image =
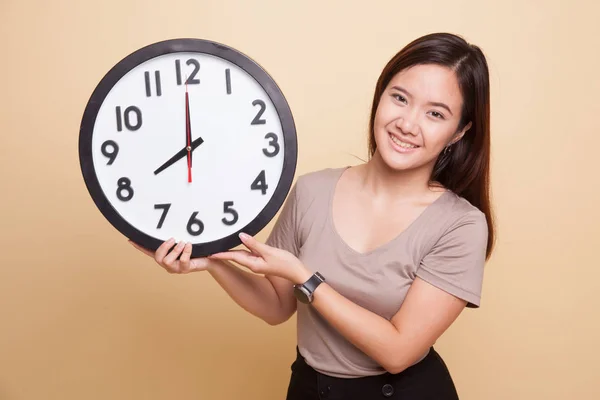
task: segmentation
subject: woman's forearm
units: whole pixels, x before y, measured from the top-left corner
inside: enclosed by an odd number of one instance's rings
[[[280,301],[276,291],[273,285],[266,277],[247,272],[237,267],[228,261],[218,260],[213,260],[210,267],[207,270],[216,281],[237,304],[250,313],[272,325],[276,325],[283,322],[289,318],[288,314]]]

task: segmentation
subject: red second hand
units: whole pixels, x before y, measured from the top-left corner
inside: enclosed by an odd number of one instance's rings
[[[190,183],[192,182],[191,165],[191,132],[190,125],[189,104],[188,87],[186,78],[186,90],[185,97],[186,103],[185,101],[186,109],[186,131],[187,151],[188,173],[188,182]]]

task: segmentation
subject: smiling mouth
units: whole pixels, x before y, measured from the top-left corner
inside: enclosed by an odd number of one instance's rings
[[[403,148],[410,149],[418,148],[419,146],[404,142],[399,139],[394,135],[390,133],[389,134],[389,135],[392,141],[397,145]]]

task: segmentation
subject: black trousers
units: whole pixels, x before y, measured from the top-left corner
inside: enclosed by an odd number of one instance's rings
[[[432,347],[428,355],[418,363],[397,374],[386,373],[382,375],[357,378],[340,378],[328,376],[318,372],[308,365],[297,349],[297,357],[291,367],[292,372],[286,400],[361,400],[384,399],[423,400],[455,400],[459,398],[454,384],[447,367],[442,358]]]

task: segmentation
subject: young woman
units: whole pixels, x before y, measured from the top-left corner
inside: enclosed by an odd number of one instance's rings
[[[180,243],[171,251],[174,241],[167,241],[154,252],[137,247],[172,274],[207,270],[233,299],[247,311],[273,325],[283,323],[297,311],[298,346],[287,395],[287,400],[338,399],[455,399],[459,398],[447,367],[432,345],[466,307],[479,308],[484,266],[492,251],[494,234],[489,195],[490,118],[488,66],[482,51],[456,35],[442,33],[424,36],[409,44],[388,62],[376,85],[369,126],[369,161],[354,167],[330,168],[299,176],[266,243],[243,234],[239,235],[248,250],[234,250],[190,261],[191,243]],[[232,265],[231,260],[251,271]]]

